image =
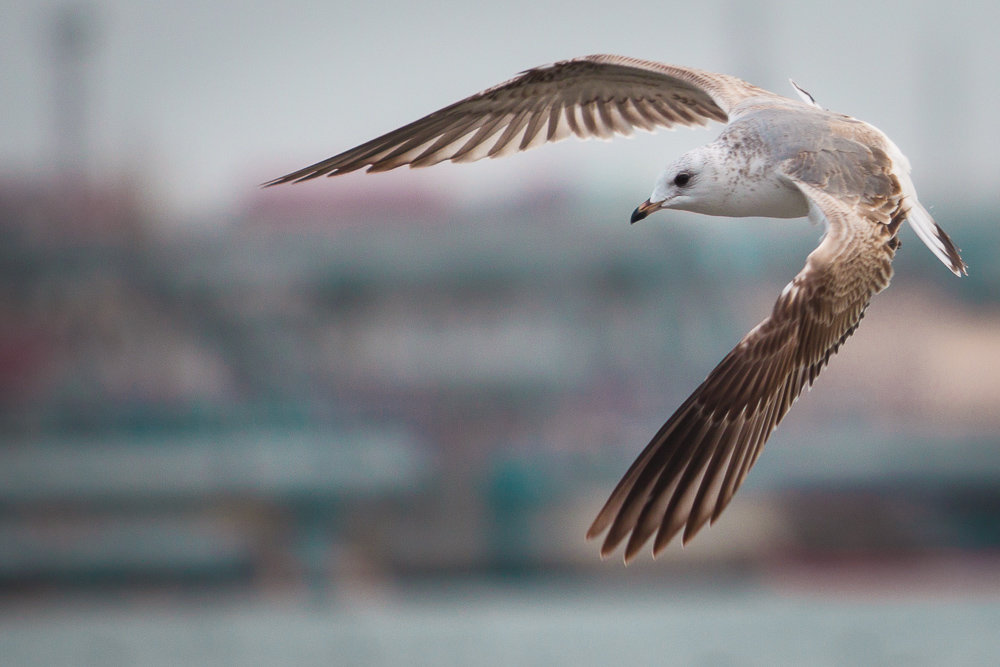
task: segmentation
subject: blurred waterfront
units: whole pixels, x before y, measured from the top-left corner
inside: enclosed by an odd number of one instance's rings
[[[618,557],[602,561],[583,533],[620,476],[651,435],[744,333],[761,320],[821,234],[803,221],[724,220],[672,213],[629,227],[628,214],[645,195],[659,162],[633,190],[559,178],[537,166],[495,192],[463,190],[442,177],[407,171],[260,190],[252,186],[301,164],[266,163],[232,204],[193,224],[164,213],[144,173],[89,170],[83,129],[66,117],[52,144],[69,152],[57,169],[21,173],[0,163],[0,651],[4,664],[592,664],[615,660],[680,664],[989,664],[1000,656],[1000,345],[1000,205],[993,190],[951,189],[915,173],[921,197],[963,250],[971,275],[955,280],[906,228],[891,289],[876,297],[861,327],[781,425],[725,515],[690,544],[623,568]],[[84,29],[69,13],[57,35]],[[59,97],[71,109],[84,99]]]
[[[999,610],[996,599],[910,596],[877,599],[844,597],[794,596],[727,583],[726,590],[649,586],[623,593],[592,586],[581,587],[527,580],[519,586],[449,585],[404,590],[405,596],[357,605],[310,608],[278,601],[216,601],[178,607],[154,603],[141,606],[73,606],[44,614],[28,612],[6,620],[0,646],[7,664],[48,665],[139,665],[152,667],[194,664],[210,667],[229,665],[604,665],[608,664],[747,665],[766,667],[773,665],[902,665],[920,667],[993,664],[1000,650],[995,621]]]
[[[847,600],[894,607],[915,600],[936,618],[942,604],[977,627],[996,617],[1000,595],[999,313],[987,269],[955,281],[916,243],[905,244],[892,290],[876,298],[865,324],[779,429],[731,509],[691,544],[625,569],[582,538],[587,524],[635,453],[713,364],[762,314],[816,240],[817,230],[797,223],[673,220],[670,225],[627,227],[625,202],[552,189],[472,212],[423,192],[398,193],[402,178],[388,177],[326,192],[273,189],[254,194],[240,213],[220,229],[163,236],[150,229],[129,193],[94,193],[61,218],[48,189],[6,192],[3,220],[2,449],[0,453],[0,614],[12,655],[28,656],[40,632],[63,638],[45,647],[52,657],[109,649],[124,664],[169,664],[182,655],[202,664],[231,664],[259,650],[281,652],[280,641],[256,636],[274,617],[318,632],[288,654],[317,660],[347,650],[352,664],[397,662],[402,650],[462,665],[496,621],[512,641],[544,615],[554,632],[594,634],[605,615],[636,603],[664,621],[737,623],[729,596],[768,627],[803,603],[807,617],[840,619],[845,648],[860,628]],[[969,265],[987,267],[994,248],[973,221],[955,217],[948,228],[965,240]],[[560,650],[534,628],[535,642],[483,658],[487,664],[520,663],[533,649]],[[688,646],[677,653],[718,665],[737,660],[736,646]],[[617,621],[597,656],[633,643],[634,628]],[[899,628],[866,640],[888,657],[915,655],[896,646]],[[775,644],[774,658],[812,655],[804,645]],[[470,644],[441,655],[434,643],[462,634]],[[445,600],[412,596],[413,590],[442,590]],[[581,601],[566,603],[554,582],[562,582]],[[376,639],[398,625],[399,642]],[[146,621],[124,621],[138,608]]]

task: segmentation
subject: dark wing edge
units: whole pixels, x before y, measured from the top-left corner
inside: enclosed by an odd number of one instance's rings
[[[601,548],[602,557],[611,554],[627,536],[624,558],[627,565],[655,533],[654,557],[682,530],[685,544],[708,522],[715,523],[759,456],[767,439],[805,388],[811,385],[832,356],[859,325],[872,296],[886,287],[892,275],[891,262],[898,243],[895,235],[904,216],[896,196],[893,207],[843,203],[815,186],[793,180],[810,201],[810,218],[826,222],[827,232],[819,246],[809,255],[804,269],[783,289],[769,317],[753,328],[667,421],[627,471],[588,530],[588,540],[608,530]]]
[[[729,110],[743,98],[771,94],[731,76],[613,55],[593,55],[530,69],[505,82],[471,96],[345,152],[263,184],[268,186],[342,174],[366,167],[368,171],[384,171],[405,165],[418,168],[445,161],[466,162],[488,157],[498,157],[572,136],[610,138],[616,135],[630,135],[635,128],[650,131],[682,125],[703,125],[710,121],[727,122]]]

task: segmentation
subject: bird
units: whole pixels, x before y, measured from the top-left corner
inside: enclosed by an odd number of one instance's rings
[[[739,341],[656,433],[627,470],[586,532],[589,540],[605,535],[599,551],[603,559],[624,544],[624,563],[629,564],[652,537],[654,558],[679,534],[686,545],[705,525],[718,519],[757,460],[766,441],[794,403],[857,328],[873,296],[888,286],[903,220],[954,275],[968,274],[958,248],[920,203],[910,175],[910,162],[886,134],[864,121],[825,109],[793,81],[799,100],[781,96],[731,75],[602,53],[536,67],[335,156],[263,184],[269,186],[343,174],[364,168],[369,172],[500,157],[570,137],[607,139],[635,131],[724,123],[716,140],[676,157],[656,178],[651,195],[633,210],[632,224],[659,210],[684,210],[713,216],[793,218],[806,217],[825,231],[800,272],[784,287],[768,315]]]

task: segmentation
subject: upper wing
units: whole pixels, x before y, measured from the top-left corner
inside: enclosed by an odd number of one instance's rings
[[[590,539],[609,529],[600,552],[607,556],[630,533],[624,559],[629,562],[653,533],[655,555],[683,528],[685,543],[709,520],[713,521],[721,514],[760,453],[766,440],[804,388],[812,383],[833,354],[857,327],[872,296],[888,286],[898,227],[904,216],[897,182],[894,195],[844,201],[815,186],[792,179],[810,202],[810,218],[826,222],[827,234],[819,246],[809,255],[804,269],[785,287],[768,317],[748,333],[664,425],[626,473],[587,532]]]
[[[344,173],[368,166],[368,171],[384,171],[404,165],[427,166],[446,160],[467,161],[503,155],[571,136],[609,138],[615,134],[630,135],[634,127],[646,130],[677,125],[699,125],[711,120],[726,122],[731,108],[746,98],[772,94],[730,76],[613,55],[593,55],[530,69],[510,80],[469,97],[339,155],[266,183],[272,185]]]

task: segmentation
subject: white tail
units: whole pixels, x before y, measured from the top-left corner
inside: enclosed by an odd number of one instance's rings
[[[961,258],[959,250],[944,231],[936,223],[930,214],[920,203],[910,176],[910,163],[895,144],[883,134],[887,145],[888,153],[894,164],[894,171],[900,183],[904,197],[904,205],[907,209],[906,219],[913,230],[924,243],[956,276],[967,275],[967,266]]]
[[[930,250],[954,273],[959,276],[966,274],[967,268],[956,247],[948,236],[936,223],[931,216],[915,197],[907,197],[907,204],[909,208],[907,214],[907,220],[912,229]]]

